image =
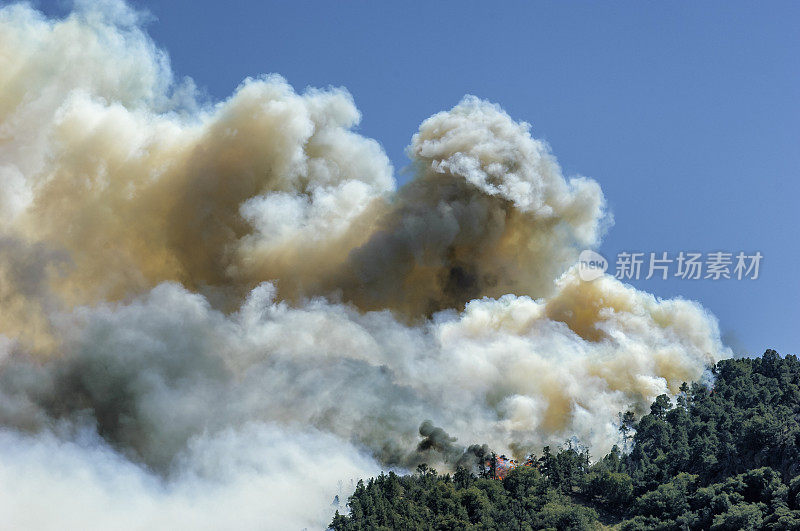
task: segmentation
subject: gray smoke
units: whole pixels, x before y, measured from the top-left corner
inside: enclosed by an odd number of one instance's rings
[[[422,462],[445,469],[479,463],[489,448],[517,457],[575,436],[600,455],[618,441],[617,412],[644,409],[654,397],[702,376],[707,365],[731,353],[721,343],[716,319],[693,301],[657,299],[607,276],[584,283],[573,265],[580,249],[595,247],[611,222],[599,184],[585,177],[565,178],[548,147],[496,105],[471,97],[423,122],[408,149],[416,176],[398,191],[391,166],[379,144],[352,131],[361,116],[344,89],[296,91],[278,75],[246,80],[226,101],[206,105],[195,98],[190,81],[175,83],[167,57],[140,28],[140,17],[119,0],[80,4],[64,20],[49,20],[24,3],[0,7],[0,463],[0,527],[44,529],[179,528],[238,529],[323,527],[333,514],[332,497],[347,495],[352,481],[387,468],[408,469]]]

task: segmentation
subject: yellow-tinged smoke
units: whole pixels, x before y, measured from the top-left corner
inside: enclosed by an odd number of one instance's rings
[[[336,493],[308,479],[301,455],[330,450],[329,485],[335,490],[334,478],[370,474],[382,466],[410,466],[420,460],[456,462],[474,441],[522,454],[576,435],[599,456],[617,441],[617,412],[643,409],[656,396],[702,376],[707,365],[729,354],[720,341],[716,321],[695,302],[657,299],[607,276],[584,283],[572,266],[580,249],[596,246],[609,221],[599,184],[589,178],[565,178],[548,147],[496,105],[471,97],[423,122],[408,147],[416,177],[397,190],[389,161],[378,144],[352,131],[360,116],[348,92],[336,89],[298,94],[279,76],[245,80],[229,99],[212,105],[198,102],[190,81],[174,83],[167,59],[140,28],[138,16],[118,1],[81,6],[64,20],[48,20],[24,4],[0,8],[0,386],[0,456],[24,465],[0,470],[0,484],[23,484],[37,491],[43,508],[68,489],[89,493],[74,527],[101,527],[129,510],[113,492],[134,492],[130,526],[212,527],[234,519],[256,527],[267,513],[280,527],[325,524],[332,509],[309,515],[304,495],[318,502]],[[210,503],[263,497],[255,489],[268,489],[274,503],[228,503],[231,513],[185,510],[198,491]],[[46,525],[50,511],[15,511],[12,496],[0,519],[12,526]],[[61,466],[59,483],[43,479],[52,467]],[[167,478],[166,488],[154,487],[154,474]],[[286,456],[287,467],[274,466],[275,455]]]

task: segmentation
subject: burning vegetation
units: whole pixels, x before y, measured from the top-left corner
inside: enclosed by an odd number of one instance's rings
[[[380,144],[358,133],[360,113],[346,89],[297,90],[276,74],[245,79],[226,100],[211,102],[198,96],[191,81],[176,81],[167,56],[143,30],[144,17],[119,0],[79,3],[65,18],[49,19],[25,3],[0,6],[0,345],[0,486],[4,489],[0,528],[104,527],[159,528],[254,528],[268,518],[286,528],[318,527],[330,521],[329,502],[337,480],[426,463],[442,469],[487,464],[483,446],[460,448],[453,441],[479,441],[506,455],[526,455],[575,436],[600,456],[618,441],[617,413],[630,410],[641,416],[658,395],[677,396],[682,382],[702,379],[709,366],[728,356],[715,318],[694,301],[659,299],[606,275],[586,283],[574,265],[582,249],[596,249],[612,222],[600,184],[589,177],[565,175],[548,145],[496,104],[469,95],[423,121],[409,141],[412,177],[401,186]],[[490,460],[491,476],[509,478],[519,470],[539,471],[499,456]],[[326,455],[322,470],[307,455]]]
[[[703,383],[687,384],[673,402],[663,394],[652,403],[648,414],[627,426],[633,434],[629,453],[615,448],[601,458],[591,460],[587,451],[568,444],[554,451],[545,447],[539,457],[520,462],[493,455],[477,471],[458,466],[454,474],[440,474],[424,465],[413,475],[382,474],[358,485],[348,502],[349,515],[336,515],[329,526],[336,531],[369,528],[418,529],[605,529],[611,526],[622,531],[697,529],[723,530],[800,529],[800,360],[792,354],[783,358],[770,349],[760,358],[721,361],[713,367],[714,389]]]

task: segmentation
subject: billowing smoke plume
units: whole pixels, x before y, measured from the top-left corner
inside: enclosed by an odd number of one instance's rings
[[[572,265],[581,249],[595,246],[610,223],[599,184],[587,178],[565,179],[549,149],[497,106],[472,97],[422,123],[409,148],[416,176],[397,191],[391,166],[379,144],[352,131],[360,117],[348,92],[335,89],[298,94],[279,76],[246,80],[229,99],[212,105],[197,98],[190,81],[175,83],[166,57],[141,30],[138,15],[119,2],[109,1],[80,8],[63,20],[48,20],[24,4],[0,8],[0,464],[2,528],[286,528],[324,525],[332,515],[334,494],[346,495],[352,480],[388,467],[409,468],[423,461],[442,467],[473,463],[490,448],[519,456],[576,436],[599,456],[618,440],[617,412],[644,409],[653,398],[701,376],[706,366],[726,355],[714,318],[692,301],[656,299],[608,276],[584,283]]]

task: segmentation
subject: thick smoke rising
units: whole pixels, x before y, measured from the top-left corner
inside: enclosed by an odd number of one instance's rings
[[[427,119],[413,138],[408,151],[418,170],[417,177],[395,195],[387,213],[379,220],[369,241],[350,252],[343,281],[338,281],[347,299],[366,309],[389,308],[408,315],[428,314],[447,308],[461,308],[469,300],[485,296],[496,297],[513,292],[539,297],[553,292],[553,279],[577,258],[576,249],[597,244],[603,216],[604,199],[597,183],[584,177],[566,181],[544,143],[531,138],[528,125],[516,123],[498,107],[469,96],[456,107]]]
[[[410,468],[423,461],[443,468],[470,463],[489,448],[520,456],[577,435],[598,456],[617,442],[617,412],[643,409],[655,397],[701,376],[707,365],[730,354],[721,344],[715,319],[694,302],[658,299],[608,277],[583,283],[572,265],[581,249],[595,246],[610,223],[600,185],[588,178],[565,178],[548,147],[496,105],[471,97],[422,123],[408,150],[417,174],[398,191],[389,161],[378,144],[352,131],[360,116],[348,92],[337,89],[296,92],[277,75],[245,80],[229,99],[212,105],[196,97],[191,81],[175,82],[166,57],[141,30],[139,16],[120,2],[80,5],[65,20],[48,20],[25,4],[0,8],[0,442],[1,528],[292,528],[325,526],[335,509],[331,501],[351,488],[351,481],[389,467]]]

